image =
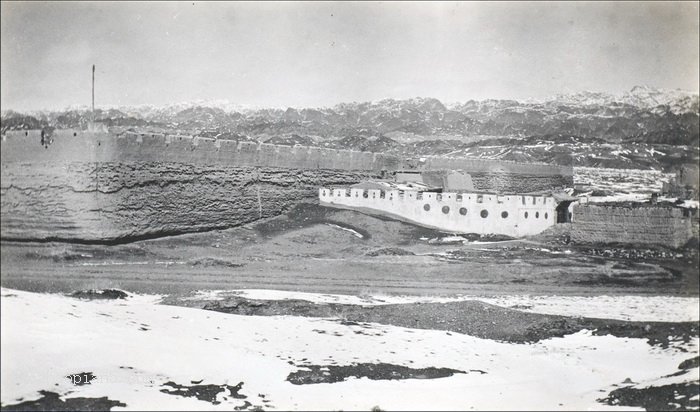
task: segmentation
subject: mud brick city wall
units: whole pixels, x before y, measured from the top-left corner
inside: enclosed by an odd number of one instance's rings
[[[693,235],[693,217],[688,215],[689,211],[678,208],[658,206],[647,206],[599,205],[588,203],[575,205],[573,211],[574,220],[571,230],[571,240],[580,243],[591,243],[595,242],[610,243],[620,243],[651,244],[669,246],[676,248],[683,246]]]
[[[211,166],[170,162],[111,162],[99,163],[77,162],[69,164],[20,166],[3,170],[1,196],[1,232],[4,239],[42,240],[53,239],[92,242],[136,239],[230,227],[278,215],[304,200],[315,200],[318,186],[349,184],[377,176],[370,172],[314,169],[304,170],[278,168]]]
[[[40,131],[11,131],[2,136],[2,183],[0,189],[1,222],[0,233],[3,239],[100,241],[155,236],[229,227],[282,213],[300,201],[317,199],[318,187],[350,185],[369,178],[379,178],[383,171],[394,171],[405,167],[407,162],[394,156],[373,153],[311,147],[271,145],[174,135],[128,133],[117,136],[105,133],[65,130],[57,131],[49,138],[50,144],[42,146]],[[469,159],[427,157],[420,168],[456,168],[472,173],[476,189],[493,192],[518,192],[549,189],[572,183],[573,170],[548,165]]]

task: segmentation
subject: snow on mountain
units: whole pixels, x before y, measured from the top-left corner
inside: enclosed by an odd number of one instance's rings
[[[261,141],[273,140],[293,144],[316,142],[322,146],[419,154],[458,153],[482,156],[499,156],[513,160],[524,160],[533,156],[556,162],[564,161],[560,146],[555,147],[561,136],[570,137],[582,145],[568,148],[574,155],[574,162],[613,164],[641,161],[650,167],[658,166],[657,162],[647,162],[643,156],[629,151],[628,144],[700,147],[700,113],[698,95],[680,90],[664,90],[639,86],[619,95],[588,91],[558,96],[540,101],[530,100],[524,101],[491,99],[446,105],[434,98],[384,99],[376,101],[343,103],[323,108],[263,108],[234,104],[227,100],[202,100],[176,103],[164,106],[98,107],[94,118],[105,126],[123,129],[169,131]],[[62,128],[86,128],[92,116],[87,106],[77,106],[69,110],[54,112],[19,113],[4,111],[2,115],[2,131],[50,126]],[[506,145],[491,153],[478,140],[510,138],[500,143]],[[555,143],[542,146],[530,142],[538,139]],[[596,147],[601,144],[620,145],[613,147]]]

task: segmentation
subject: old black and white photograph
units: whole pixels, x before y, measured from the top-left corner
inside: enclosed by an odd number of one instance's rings
[[[700,96],[700,1],[385,1],[0,1],[0,6],[0,180],[0,410],[5,411],[223,410],[228,411],[597,410],[700,411]]]

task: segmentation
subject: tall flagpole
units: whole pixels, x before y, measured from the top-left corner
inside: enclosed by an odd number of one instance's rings
[[[92,126],[94,129],[95,111],[95,96],[94,92],[95,76],[95,66],[93,63],[92,68]]]

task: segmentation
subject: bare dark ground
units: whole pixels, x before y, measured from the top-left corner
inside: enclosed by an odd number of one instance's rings
[[[336,365],[305,365],[300,369],[295,372],[290,373],[286,379],[291,383],[297,385],[340,382],[345,380],[350,377],[360,378],[365,377],[374,380],[426,379],[432,379],[448,377],[458,373],[463,374],[468,372],[447,368],[438,368],[432,367],[416,369],[403,366],[383,363],[364,363],[358,364],[340,366]],[[483,374],[483,371],[475,371]]]
[[[631,406],[642,407],[649,411],[661,411],[684,410],[697,409],[700,403],[697,399],[693,400],[688,400],[700,392],[700,385],[697,383],[686,383],[684,384],[674,384],[655,387],[649,387],[640,389],[628,387],[620,388],[613,391],[606,398],[599,400],[609,405],[622,406]]]
[[[285,315],[312,317],[337,318],[342,322],[361,323],[369,322],[418,329],[443,330],[488,339],[516,343],[531,343],[550,338],[563,336],[590,329],[596,335],[612,335],[618,337],[647,339],[649,344],[667,348],[671,340],[681,340],[686,343],[699,334],[699,322],[635,322],[618,320],[571,317],[522,312],[477,301],[462,301],[442,303],[415,303],[366,306],[329,303],[314,303],[302,300],[256,300],[232,296],[219,301],[196,301],[190,297],[186,300],[175,297],[165,298],[164,303],[198,308],[240,315],[270,316]]]
[[[614,390],[606,397],[597,401],[610,405],[621,406],[633,406],[642,407],[650,411],[696,410],[700,405],[700,401],[697,396],[700,396],[700,376],[695,376],[696,382],[691,382],[639,388],[630,386],[622,387]],[[688,373],[694,373],[692,368],[697,368],[699,358],[697,357],[682,362],[679,366],[680,371],[670,376],[680,375]]]
[[[60,399],[59,394],[48,391],[40,391],[42,397],[37,400],[21,402],[21,403],[9,405],[2,405],[1,409],[5,411],[108,411],[115,407],[124,407],[128,405],[115,400],[111,400],[106,397],[94,398],[77,397],[73,398]]]
[[[129,295],[125,292],[120,290],[113,289],[97,290],[92,290],[78,291],[71,294],[72,298],[73,297],[92,300],[96,299],[100,300],[107,299],[124,299]]]
[[[244,383],[240,382],[236,385],[225,385],[203,384],[183,385],[170,381],[161,385],[165,388],[159,391],[171,395],[186,397],[193,397],[199,400],[211,403],[213,405],[217,405],[222,402],[217,399],[221,394],[221,399],[225,402],[228,398],[241,399],[247,399],[247,396],[239,393]],[[234,408],[234,410],[262,410],[263,406],[254,406],[248,401],[244,401],[243,405]]]

